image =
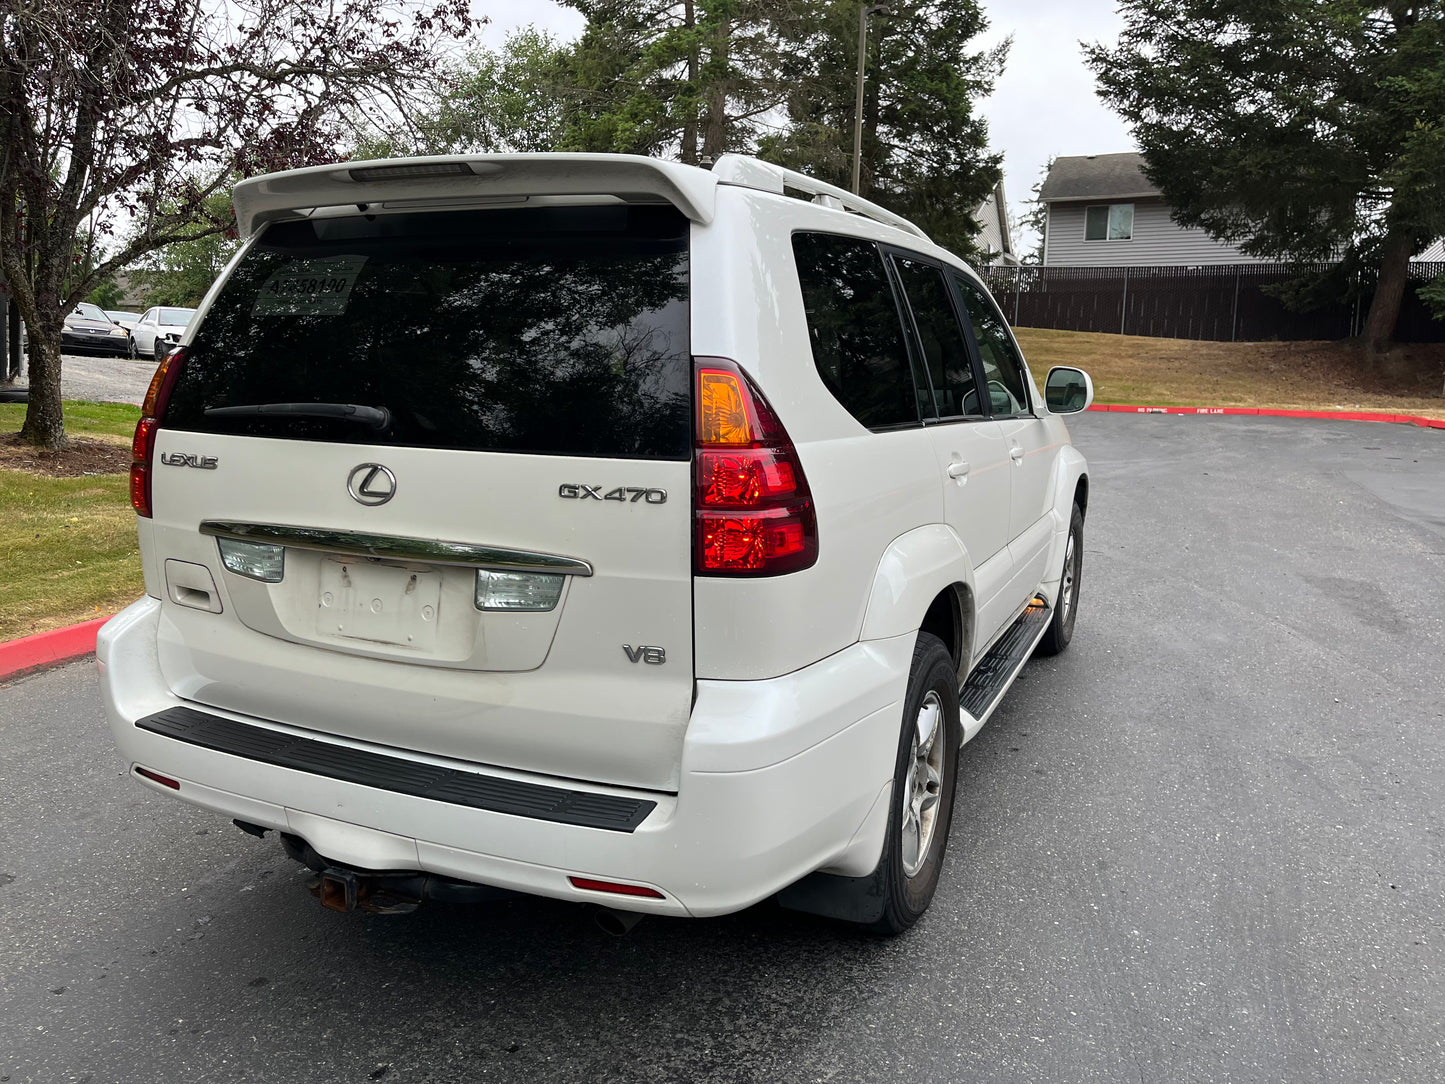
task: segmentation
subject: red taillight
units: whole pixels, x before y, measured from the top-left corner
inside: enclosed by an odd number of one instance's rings
[[[130,472],[130,496],[132,504],[138,515],[151,518],[151,468],[156,434],[172,389],[184,361],[185,351],[181,348],[170,352],[157,367],[142,405],[142,416],[137,424],[132,445],[133,460]]]
[[[569,881],[574,887],[585,890],[645,898],[665,899],[664,894],[657,890],[646,886],[613,882],[570,876]]]
[[[757,388],[735,363],[725,359],[696,358],[696,444],[694,479],[696,573],[712,575],[777,575],[810,567],[817,559],[816,519],[808,486],[794,447],[783,426]]]

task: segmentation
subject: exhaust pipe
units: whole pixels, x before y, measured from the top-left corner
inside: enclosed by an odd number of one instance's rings
[[[601,930],[617,938],[625,936],[646,917],[643,913],[616,910],[604,907],[597,907],[594,911],[594,919]]]

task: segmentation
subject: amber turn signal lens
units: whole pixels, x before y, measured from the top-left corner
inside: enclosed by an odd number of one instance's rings
[[[700,369],[698,373],[699,417],[698,442],[705,445],[752,444],[755,439],[740,381],[735,373],[711,369]]]
[[[153,376],[142,404],[142,414],[148,416],[157,416],[160,393],[172,366],[177,361],[177,351],[172,351],[159,363]]]

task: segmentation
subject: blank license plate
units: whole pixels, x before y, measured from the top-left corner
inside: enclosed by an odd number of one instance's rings
[[[441,583],[439,573],[374,564],[361,560],[327,559],[321,567],[318,619],[321,632],[384,644],[429,649],[435,644]]]

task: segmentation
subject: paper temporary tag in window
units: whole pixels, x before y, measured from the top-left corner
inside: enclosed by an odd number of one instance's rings
[[[354,284],[367,258],[361,255],[339,255],[337,256],[295,260],[270,275],[262,285],[252,308],[252,315],[274,316],[301,315],[333,316],[344,313]]]

